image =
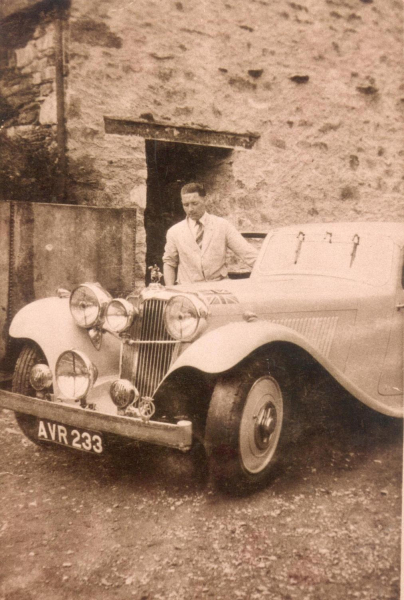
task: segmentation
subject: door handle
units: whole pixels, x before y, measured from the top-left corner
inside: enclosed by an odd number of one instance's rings
[[[404,309],[404,304],[399,304],[396,306],[397,310]]]

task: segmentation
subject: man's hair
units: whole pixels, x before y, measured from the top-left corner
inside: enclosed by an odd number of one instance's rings
[[[205,197],[206,195],[206,191],[204,185],[196,182],[192,182],[185,185],[181,188],[181,195],[187,194],[196,193],[201,197]]]

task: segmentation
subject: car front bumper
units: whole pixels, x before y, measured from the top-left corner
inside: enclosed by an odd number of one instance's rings
[[[165,423],[157,421],[144,421],[140,418],[105,414],[76,406],[66,405],[56,401],[51,401],[34,398],[6,391],[0,389],[0,407],[54,421],[64,424],[91,430],[109,433],[122,436],[143,442],[179,449],[183,451],[190,450],[192,443],[192,423],[188,421],[180,421],[176,424]]]

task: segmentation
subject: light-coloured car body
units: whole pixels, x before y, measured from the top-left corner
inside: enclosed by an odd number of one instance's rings
[[[203,380],[208,382],[206,390],[211,389],[217,377],[236,370],[250,357],[279,346],[295,362],[309,359],[319,364],[352,395],[373,409],[390,416],[403,417],[404,223],[349,223],[301,224],[275,229],[266,236],[250,278],[165,287],[154,281],[135,301],[137,313],[129,329],[118,335],[102,324],[102,342],[99,350],[94,346],[86,329],[78,326],[71,317],[67,298],[50,298],[37,301],[22,309],[12,321],[10,336],[31,340],[42,349],[54,378],[52,398],[28,398],[7,392],[0,392],[0,405],[39,417],[44,414],[48,418],[161,444],[187,449],[192,445],[192,432],[195,426],[189,414],[166,421],[164,406],[167,397],[190,395],[185,405],[204,401],[208,411],[209,397],[198,397],[195,386]],[[55,369],[58,358],[64,351],[78,348],[97,367],[99,376],[80,405],[60,394]],[[175,340],[166,332],[168,302],[177,297],[190,300],[199,316],[201,325],[192,339]],[[118,379],[134,385],[140,399],[144,397],[157,409],[155,418],[146,418],[131,406],[118,407],[111,401],[110,384]]]
[[[252,274],[248,280],[210,283],[212,289],[223,288],[237,298],[239,304],[228,306],[215,306],[212,310],[212,321],[204,336],[195,341],[172,367],[171,371],[183,366],[191,366],[207,372],[217,373],[233,367],[247,355],[262,346],[281,340],[304,349],[352,394],[369,406],[383,413],[398,417],[403,416],[403,312],[404,296],[403,268],[404,224],[390,223],[341,223],[300,225],[277,230],[268,235]],[[331,261],[327,272],[322,272],[315,264],[306,269],[289,269],[274,273],[267,268],[266,260],[277,234],[296,241],[301,231],[307,236],[301,247],[313,237],[319,247],[323,246],[331,252],[336,244],[343,248],[349,263],[338,270],[339,254]],[[357,235],[360,239],[354,259],[362,262],[356,272],[348,266],[351,259],[345,250],[354,248],[353,239]],[[245,313],[253,313],[249,323],[242,322]]]

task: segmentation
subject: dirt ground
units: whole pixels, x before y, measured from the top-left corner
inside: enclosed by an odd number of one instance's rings
[[[207,477],[203,460],[163,449],[132,446],[97,457],[67,451],[57,447],[38,448],[22,436],[10,411],[0,411],[0,600],[65,600],[84,598],[88,600],[221,599],[331,600],[338,599],[395,600],[399,599],[402,447],[402,422],[375,413],[343,394],[322,386],[307,396],[298,432],[269,486],[248,496],[228,496],[216,491]]]

